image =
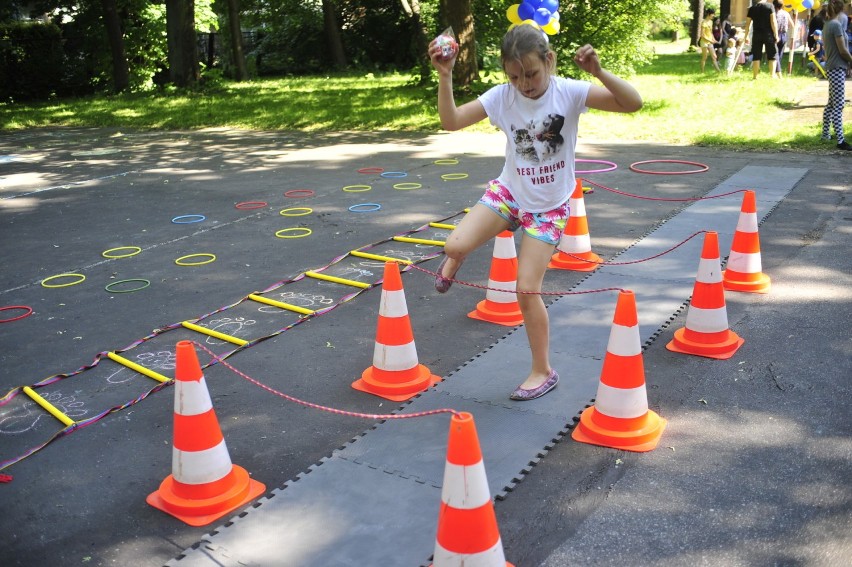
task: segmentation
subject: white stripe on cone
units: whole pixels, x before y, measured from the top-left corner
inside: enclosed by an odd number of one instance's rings
[[[725,306],[713,309],[708,309],[700,308],[690,305],[687,315],[685,326],[688,329],[700,333],[713,333],[725,331],[729,328]]]
[[[762,270],[761,253],[745,253],[732,251],[728,259],[726,267],[731,270],[742,273],[760,273]]]
[[[477,464],[467,466],[454,464],[447,462],[445,468],[442,489],[442,501],[449,506],[456,509],[476,509],[491,501],[484,464],[481,460]]]
[[[488,288],[486,292],[486,299],[496,303],[508,304],[517,302],[517,295],[515,292],[517,284],[517,281],[506,282],[502,282],[489,279],[488,284]],[[512,290],[510,291],[496,291],[498,290]]]
[[[408,370],[419,365],[415,342],[413,341],[404,345],[386,345],[376,342],[375,345],[373,359],[373,366],[381,370],[390,371],[401,371]]]
[[[577,254],[575,253],[591,252],[591,245],[590,236],[588,233],[581,235],[569,235],[563,233],[558,244],[557,249],[563,252]]]
[[[738,222],[736,231],[750,233],[757,233],[758,231],[757,213],[741,213]]]
[[[641,354],[640,338],[638,325],[629,327],[613,323],[606,351],[612,354],[622,356],[632,356]]]
[[[513,237],[502,237],[498,236],[495,239],[493,258],[508,259],[516,258],[517,256]]]
[[[175,380],[174,412],[183,416],[189,416],[202,414],[212,409],[212,402],[206,384],[203,375],[199,380],[193,381]]]
[[[584,198],[571,198],[569,200],[570,216],[577,217],[586,217],[586,211],[584,202]]]
[[[505,567],[506,563],[502,542],[499,537],[497,541],[490,549],[477,553],[464,555],[444,549],[437,541],[435,548],[433,560],[433,567],[440,567],[450,566],[455,567]]]
[[[219,444],[207,450],[187,452],[173,448],[172,473],[174,479],[184,484],[197,485],[216,481],[224,477],[232,471],[232,464],[224,438]]]
[[[380,303],[379,314],[381,316],[396,318],[408,315],[407,305],[405,297],[404,290],[397,290],[391,291],[383,290]]]
[[[722,283],[722,276],[720,260],[718,257],[709,259],[705,258],[700,258],[696,280],[701,283]]]
[[[598,388],[594,406],[595,410],[610,417],[628,419],[640,417],[648,412],[646,384],[633,388],[615,388],[600,382]]]

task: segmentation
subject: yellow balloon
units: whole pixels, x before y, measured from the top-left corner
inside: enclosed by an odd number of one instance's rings
[[[550,35],[554,35],[558,33],[560,29],[560,24],[558,20],[552,18],[549,22],[541,28],[546,34]]]
[[[532,19],[526,19],[521,22],[521,24],[528,24],[540,29],[540,27],[536,21]]]
[[[518,13],[519,4],[515,4],[510,6],[507,10],[506,14],[509,21],[513,24],[520,24],[522,20],[521,19]]]
[[[817,12],[820,8],[821,4],[819,0],[814,0],[813,3],[813,5],[811,9],[815,12]]]

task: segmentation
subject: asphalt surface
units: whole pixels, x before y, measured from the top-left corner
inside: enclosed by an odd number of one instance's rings
[[[852,371],[849,185],[852,168],[847,155],[739,152],[647,144],[617,144],[580,140],[578,158],[613,162],[616,170],[582,175],[618,191],[664,200],[638,199],[599,188],[585,198],[594,250],[606,259],[621,252],[688,204],[748,165],[809,168],[807,174],[760,226],[763,269],[773,280],[769,295],[726,293],[730,326],[747,341],[731,360],[719,361],[671,353],[663,347],[684,321],[684,312],[662,328],[643,353],[650,405],[670,422],[657,450],[639,455],[559,439],[495,507],[507,558],[516,565],[847,565],[852,554],[852,447],[848,403]],[[0,394],[90,365],[99,352],[124,349],[168,325],[209,314],[222,329],[247,339],[270,335],[295,320],[231,310],[213,313],[253,292],[327,264],[344,252],[453,216],[477,201],[484,183],[500,169],[503,145],[500,136],[462,133],[433,135],[252,133],[226,130],[152,133],[93,130],[40,130],[0,136],[0,296],[0,306],[31,306],[33,315],[0,325]],[[194,545],[210,528],[191,528],[147,505],[145,499],[171,470],[172,389],[166,388],[52,443],[3,471],[14,479],[0,486],[0,562],[4,565],[163,565]],[[372,362],[378,290],[369,290],[325,314],[254,345],[227,359],[245,374],[295,397],[350,411],[384,413],[399,405],[358,392],[349,386]],[[204,371],[232,459],[271,489],[281,486],[371,427],[374,422],[310,409],[275,397],[218,364]],[[445,296],[435,294],[428,276],[414,270],[403,277],[420,361],[441,377],[449,375],[504,336],[507,329],[465,317],[485,292],[460,286]],[[36,390],[78,422],[145,395],[156,383],[108,361]],[[12,459],[49,440],[63,426],[20,394],[0,407],[0,460]],[[169,376],[175,341],[198,336],[178,328],[146,340],[122,354]],[[629,164],[644,160],[679,160],[707,164],[707,173],[651,176],[630,171]],[[335,286],[300,285],[293,298],[316,310],[341,297]],[[466,280],[486,283],[491,247],[483,247],[464,266]],[[578,272],[550,271],[546,280],[547,291],[568,290],[585,277]],[[149,280],[150,286],[132,293],[109,293],[104,286],[126,279]],[[63,272],[86,275],[78,284],[46,289],[40,282]],[[215,262],[195,267],[177,266],[174,260],[190,254],[216,254]],[[352,277],[379,280],[379,265],[354,265]],[[130,245],[143,249],[138,255],[110,260],[102,252]],[[276,230],[311,228],[304,238],[275,238]],[[407,173],[404,179],[357,171],[371,167]],[[382,205],[372,213],[351,213],[349,206],[367,202]],[[180,215],[204,215],[203,221],[180,224],[171,221]],[[310,207],[305,216],[281,216],[279,210]],[[237,209],[236,203],[266,201],[259,209]],[[415,190],[394,190],[400,181],[422,184]],[[443,180],[444,173],[468,173],[466,180]],[[204,342],[220,355],[234,346]],[[662,170],[683,171],[693,166],[656,164]],[[342,191],[343,186],[371,185],[366,192]],[[440,159],[458,159],[458,165],[436,164]],[[2,310],[10,319],[26,310]],[[600,161],[579,167],[607,169]],[[437,259],[421,265],[434,270]]]

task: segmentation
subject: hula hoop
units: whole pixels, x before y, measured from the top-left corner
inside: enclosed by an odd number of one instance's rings
[[[236,203],[235,208],[242,210],[250,210],[262,208],[267,206],[268,204],[267,202],[259,201],[245,201],[247,202]]]
[[[198,266],[208,264],[214,262],[216,259],[216,255],[208,253],[197,253],[183,256],[175,260],[175,264],[182,266]],[[185,262],[186,259],[193,258],[197,257],[208,257],[209,259],[204,261],[196,262]]]
[[[140,278],[133,278],[129,279],[126,279],[113,282],[105,286],[105,290],[110,293],[130,293],[142,290],[150,286],[150,281],[146,279]],[[115,286],[131,282],[142,282],[141,286],[135,288],[123,290],[111,289]]]
[[[372,187],[369,185],[351,185],[341,188],[345,192],[365,192],[371,190]]]
[[[389,171],[379,174],[385,178],[404,178],[408,176],[408,172],[398,171]]]
[[[118,247],[106,250],[102,254],[103,257],[113,259],[124,258],[133,256],[138,254],[143,250],[137,246],[124,246],[122,247]],[[117,255],[109,254],[120,250],[131,250],[131,252],[129,253]]]
[[[470,176],[466,173],[450,173],[441,175],[442,179],[447,181],[454,180],[459,180],[468,178]]]
[[[599,163],[608,165],[610,167],[607,168],[591,170],[575,170],[575,174],[579,174],[598,173],[607,172],[615,170],[618,166],[614,163],[609,161],[604,160],[584,159],[576,159],[574,163]]]
[[[456,165],[460,162],[459,161],[458,159],[438,159],[433,162],[434,164],[439,165]]]
[[[292,217],[310,215],[313,211],[313,209],[306,207],[292,207],[285,209],[281,210],[279,214],[282,216]],[[293,212],[295,211],[304,211],[302,212]]]
[[[292,189],[294,190],[289,190],[284,193],[284,196],[290,198],[303,198],[310,197],[315,195],[315,191],[308,189]]]
[[[28,306],[20,306],[17,305],[13,306],[6,306],[0,307],[0,311],[23,309],[27,311],[24,314],[14,317],[6,319],[0,319],[0,323],[6,323],[22,319],[29,316],[33,313],[33,309]]]
[[[380,167],[365,167],[357,170],[358,173],[365,174],[380,174],[384,172],[384,169]]]
[[[309,236],[312,232],[311,228],[304,227],[294,227],[280,230],[275,233],[275,236],[279,238],[299,238]],[[297,234],[295,235],[283,234],[292,231],[306,231],[302,234]]]
[[[86,279],[85,275],[77,273],[63,273],[57,275],[51,276],[43,280],[41,283],[42,286],[48,288],[56,288],[67,287],[78,284],[82,283]],[[80,279],[68,283],[60,284],[47,284],[46,282],[63,277],[75,277]]]
[[[196,214],[189,214],[187,215],[181,215],[173,218],[171,223],[180,224],[187,224],[201,222],[207,219],[204,215]]]
[[[629,166],[629,170],[639,173],[659,175],[678,175],[702,173],[709,170],[709,166],[701,163],[679,160],[673,160],[662,159],[658,160],[648,160],[635,162]],[[671,163],[696,166],[699,169],[673,172],[659,171],[652,171],[640,169],[634,166],[652,163]]]
[[[403,183],[398,183],[393,185],[393,188],[397,190],[412,190],[421,188],[423,184],[411,182],[405,182]]]
[[[373,212],[377,211],[381,209],[381,204],[375,203],[363,203],[350,206],[348,209],[350,212],[363,213],[369,212]],[[365,208],[369,206],[371,208]]]

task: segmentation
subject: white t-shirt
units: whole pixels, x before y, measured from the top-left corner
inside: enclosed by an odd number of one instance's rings
[[[568,199],[574,187],[575,152],[579,115],[587,111],[586,100],[591,83],[553,76],[547,90],[540,98],[534,100],[523,96],[511,84],[504,84],[491,88],[479,97],[491,123],[505,133],[507,139],[504,168],[497,181],[509,188],[522,209],[528,212],[543,212],[555,209]]]

